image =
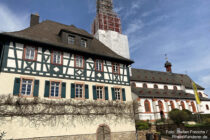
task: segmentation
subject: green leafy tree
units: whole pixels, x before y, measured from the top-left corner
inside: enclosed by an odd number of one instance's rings
[[[188,115],[187,117],[186,115],[186,120],[184,121],[189,121],[193,120],[193,115],[191,111],[186,109],[183,109],[182,111],[187,113]]]
[[[170,119],[173,120],[174,123],[178,125],[182,124],[183,121],[189,121],[190,117],[189,112],[182,110],[176,109],[174,109],[170,111],[169,114]]]

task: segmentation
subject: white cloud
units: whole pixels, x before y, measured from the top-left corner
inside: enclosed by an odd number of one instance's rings
[[[0,4],[0,15],[1,19],[0,24],[0,32],[7,32],[16,31],[26,28],[29,24],[29,18],[30,14],[27,14],[29,13],[22,15],[24,14],[20,15],[11,11],[7,6]]]
[[[209,97],[210,95],[210,87],[209,89],[210,85],[210,75],[205,75],[203,76],[199,79],[200,83],[204,88],[205,86],[205,92]]]
[[[142,44],[144,42],[152,39],[168,32],[172,28],[164,27],[158,28],[151,33],[150,34],[146,34],[142,33],[142,30],[147,27],[153,26],[153,25],[158,23],[169,18],[169,16],[167,15],[162,15],[155,18],[151,21],[147,22],[146,23],[141,20],[142,18],[140,17],[137,19],[129,23],[125,31],[125,34],[128,35],[130,44],[131,53],[132,53],[139,49],[139,47],[141,47],[142,46],[138,44]],[[165,47],[168,48],[168,46]]]
[[[139,30],[144,27],[144,24],[141,19],[137,19],[139,20],[134,20],[134,21],[130,23],[125,31],[125,34],[129,36],[129,35],[138,31]]]
[[[204,85],[205,83],[205,85],[210,87],[210,75],[206,75],[202,77],[201,76],[200,80]]]
[[[117,13],[120,13],[123,9],[123,7],[117,7],[115,9],[114,7],[114,11]]]
[[[131,4],[131,9],[134,10],[140,8],[142,4],[142,0],[136,0],[138,1],[133,1]]]
[[[130,16],[136,14],[136,12],[137,12],[140,7],[141,9],[142,4],[143,6],[144,0],[134,0],[133,2],[132,0],[131,7],[126,13],[124,16],[124,20],[125,19]]]

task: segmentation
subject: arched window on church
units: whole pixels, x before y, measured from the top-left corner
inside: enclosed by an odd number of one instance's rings
[[[158,87],[157,83],[156,85],[155,83],[154,88],[157,89]]]
[[[168,90],[168,86],[166,85],[164,85],[164,89],[167,90]]]
[[[192,111],[195,113],[196,112],[196,108],[194,102],[191,102]]]
[[[185,109],[185,105],[183,101],[181,101],[182,110]]]
[[[164,109],[162,101],[159,100],[158,103],[159,109],[160,111],[164,111]]]
[[[145,112],[151,112],[150,103],[148,100],[145,100],[144,104],[145,108]]]
[[[160,114],[161,119],[165,118],[164,111],[164,109],[162,101],[159,100],[158,103]]]
[[[147,84],[145,83],[143,83],[143,88],[147,88]]]
[[[170,110],[175,109],[175,107],[173,101],[170,101],[171,108],[172,109]]]
[[[209,106],[207,105],[206,104],[206,109],[209,110]]]

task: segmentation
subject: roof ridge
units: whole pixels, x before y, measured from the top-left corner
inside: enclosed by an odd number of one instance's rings
[[[51,22],[62,25],[66,26],[70,26],[71,25],[67,25],[56,21],[52,21],[52,20],[47,19],[42,22]]]
[[[87,31],[81,28],[80,28],[73,24],[69,25],[65,24],[55,21],[49,20],[44,20],[47,21],[52,22],[58,24],[63,25],[67,27],[71,27],[75,28],[79,30],[85,31],[87,33],[92,36],[92,34],[91,34]]]
[[[161,71],[156,70],[142,69],[137,68],[133,68],[131,69],[140,70],[154,72],[158,72],[171,75],[172,74],[181,75],[185,76],[183,75],[190,77],[186,74],[178,73],[173,73],[172,71],[172,73]]]

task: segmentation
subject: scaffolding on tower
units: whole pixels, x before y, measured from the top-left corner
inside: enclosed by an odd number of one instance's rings
[[[112,0],[97,0],[97,14],[95,19],[92,25],[92,34],[95,34],[99,29],[107,31],[105,30],[108,30],[115,31],[119,33],[122,33],[120,17],[119,19],[117,15],[113,10],[113,5]]]

